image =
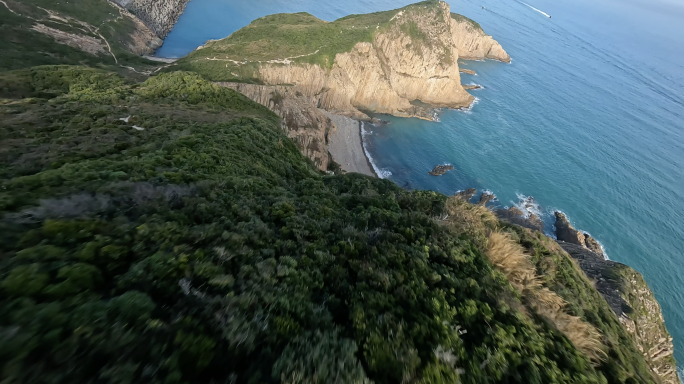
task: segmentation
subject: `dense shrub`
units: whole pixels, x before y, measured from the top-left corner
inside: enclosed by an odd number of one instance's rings
[[[109,86],[114,80],[87,82],[88,87],[77,87],[78,75],[62,96],[0,104],[0,176],[0,363],[4,382],[258,382],[605,383],[609,372],[596,369],[555,326],[522,311],[518,295],[502,273],[490,267],[477,226],[444,225],[434,218],[444,217],[446,197],[430,191],[405,191],[388,181],[354,174],[331,176],[320,173],[281,132],[274,114],[227,89],[218,88],[184,72],[151,78],[143,84]],[[653,382],[644,377],[623,376],[617,382]],[[55,86],[29,86],[38,94]]]

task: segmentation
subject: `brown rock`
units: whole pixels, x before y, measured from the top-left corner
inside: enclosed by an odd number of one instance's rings
[[[556,220],[555,224],[556,230],[556,236],[559,241],[563,241],[569,243],[579,245],[586,248],[585,235],[578,231],[570,224],[565,215],[561,212],[555,212]]]
[[[464,73],[472,75],[476,75],[476,72],[472,70],[463,68],[461,68],[458,70],[462,73]]]
[[[543,222],[539,217],[534,214],[530,213],[527,214],[522,211],[516,207],[512,207],[508,209],[500,209],[495,212],[498,218],[500,219],[523,227],[542,232],[544,231],[544,227]]]
[[[439,176],[445,174],[447,171],[455,169],[452,165],[437,165],[433,170],[429,172],[429,174],[435,176]]]
[[[603,256],[603,250],[600,244],[592,237],[587,233],[584,233],[585,239],[585,246],[590,250],[598,254],[599,255]]]
[[[489,202],[496,199],[496,197],[493,193],[486,191],[482,193],[479,200],[477,204],[480,205],[484,206]]]
[[[467,189],[456,193],[455,197],[459,198],[465,201],[469,201],[475,194],[477,190],[474,188],[469,188]]]

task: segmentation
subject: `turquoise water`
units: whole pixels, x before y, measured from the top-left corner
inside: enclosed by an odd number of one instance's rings
[[[479,83],[484,89],[471,91],[479,100],[470,111],[444,111],[440,123],[382,116],[392,124],[378,127],[366,126],[365,145],[379,170],[402,187],[438,190],[447,194],[469,187],[492,190],[502,206],[517,204],[522,195],[535,197],[550,231],[552,210],[563,210],[576,227],[586,231],[599,240],[612,260],[623,262],[642,272],[661,304],[669,331],[675,339],[675,357],[684,366],[684,255],[684,39],[684,4],[671,1],[621,0],[528,0],[529,4],[553,16],[546,17],[516,0],[451,1],[452,10],[475,19],[504,46],[513,59],[512,65],[491,61],[463,63],[479,75],[463,75],[463,83]],[[259,17],[270,13],[307,11],[327,21],[346,15],[397,8],[413,1],[340,0],[330,5],[310,0],[271,0],[259,3],[241,0],[193,0],[157,55],[171,57],[184,55],[208,39],[224,37]],[[439,178],[426,173],[439,163],[451,163],[456,169]]]

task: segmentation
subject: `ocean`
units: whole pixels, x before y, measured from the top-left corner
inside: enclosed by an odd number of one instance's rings
[[[527,0],[451,0],[451,10],[474,19],[503,46],[512,57],[511,65],[494,61],[462,62],[462,67],[476,71],[476,76],[462,74],[462,83],[483,85],[483,89],[470,91],[478,100],[468,111],[444,110],[438,122],[377,116],[391,123],[380,126],[364,125],[364,146],[379,174],[406,188],[435,190],[448,194],[470,187],[495,192],[500,206],[514,206],[528,196],[534,197],[548,233],[552,235],[553,211],[562,210],[576,228],[588,232],[602,244],[610,259],[627,264],[642,273],[661,304],[667,327],[674,339],[675,356],[681,368],[684,364],[684,160],[684,2],[676,0]],[[364,0],[343,0],[327,3],[311,0],[270,0],[263,2],[240,0],[192,0],[156,55],[164,57],[182,57],[209,39],[223,38],[258,17],[279,12],[309,12],[322,19],[331,20],[353,13],[365,13],[398,8],[414,1]],[[438,178],[427,174],[436,164],[452,164],[455,169]]]

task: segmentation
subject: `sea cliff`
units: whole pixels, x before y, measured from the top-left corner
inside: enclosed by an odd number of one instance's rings
[[[401,9],[369,15],[352,15],[330,23],[318,19],[308,14],[284,14],[268,16],[254,21],[248,26],[224,39],[210,42],[177,63],[177,68],[193,70],[212,80],[252,82],[270,85],[291,84],[295,91],[313,99],[315,105],[330,112],[360,119],[368,119],[367,112],[384,113],[402,117],[435,118],[434,108],[459,108],[469,106],[474,99],[461,85],[458,63],[461,49],[468,49],[466,59],[494,58],[508,62],[508,56],[498,43],[479,29],[472,28],[470,20],[453,18],[448,3],[431,1],[408,6]]]
[[[129,10],[134,14],[151,30],[155,33],[157,37],[163,40],[171,30],[185,9],[185,7],[189,0],[110,0]]]

